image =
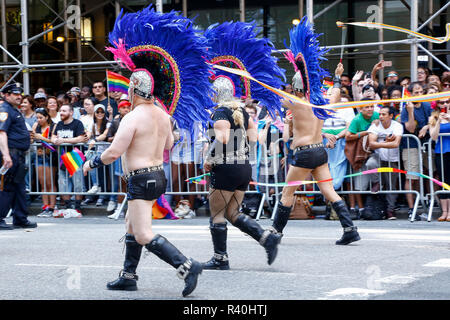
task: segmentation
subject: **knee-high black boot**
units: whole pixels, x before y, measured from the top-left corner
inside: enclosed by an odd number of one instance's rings
[[[281,201],[280,201],[274,218],[273,225],[272,225],[277,231],[279,233],[283,236],[282,232],[288,221],[292,208],[292,206],[288,207],[283,205]]]
[[[227,223],[219,223],[215,224],[211,222],[210,225],[210,230],[212,238],[214,250],[214,256],[207,262],[203,264],[203,269],[224,270],[229,270],[229,264],[227,252]]]
[[[181,279],[185,281],[185,287],[182,293],[183,296],[187,296],[196,288],[198,276],[202,273],[202,265],[198,262],[191,258],[187,258],[172,244],[164,237],[158,234],[153,239],[150,243],[145,246],[148,250],[170,265],[177,269],[177,276]]]
[[[280,241],[281,237],[274,229],[270,227],[271,228],[265,230],[255,221],[246,215],[240,214],[234,223],[237,228],[246,233],[259,242],[265,249],[268,256],[268,265],[272,264],[276,257],[278,249],[277,247]]]
[[[112,290],[119,290],[134,291],[138,289],[136,284],[138,277],[136,274],[136,269],[138,265],[140,259],[143,246],[136,242],[134,236],[130,234],[126,234],[125,239],[125,245],[126,249],[125,254],[124,268],[121,271],[118,279],[107,284],[107,289]]]
[[[333,207],[338,216],[342,226],[344,230],[344,233],[340,240],[336,240],[336,245],[346,245],[352,242],[360,240],[360,237],[357,231],[357,227],[353,225],[353,223],[348,209],[344,201],[345,200],[340,200],[333,203],[332,204]]]

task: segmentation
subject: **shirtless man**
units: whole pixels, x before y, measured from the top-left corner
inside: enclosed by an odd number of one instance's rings
[[[331,179],[331,177],[328,165],[328,157],[322,142],[323,141],[322,132],[323,120],[318,119],[309,105],[298,103],[292,103],[286,100],[283,104],[292,111],[293,121],[293,137],[292,148],[294,151],[294,163],[290,168],[287,175],[286,181],[305,181],[311,173],[316,181]],[[360,239],[357,229],[353,224],[346,204],[334,189],[331,181],[327,182],[322,182],[318,184],[320,190],[327,200],[331,201],[332,205],[338,216],[344,231],[342,238],[335,243],[338,245],[346,245]],[[282,195],[274,221],[273,226],[280,234],[288,221],[294,199],[294,193],[299,186],[287,186],[283,188]],[[344,70],[341,62],[336,69],[335,74],[333,92],[329,103],[334,103],[338,101],[340,96],[340,82],[339,78]],[[304,85],[300,72],[297,72],[293,79],[293,89],[296,96],[304,99]]]
[[[126,217],[126,225],[127,233],[125,237],[126,249],[124,267],[117,280],[108,283],[107,288],[111,290],[125,290],[132,291],[137,290],[136,282],[138,278],[136,271],[143,246],[164,261],[177,269],[177,275],[185,281],[183,296],[190,294],[196,287],[198,275],[202,272],[202,265],[195,260],[186,258],[179,250],[164,237],[152,232],[152,207],[154,203],[165,191],[167,182],[163,169],[163,151],[173,146],[174,139],[171,129],[171,123],[169,115],[159,107],[154,104],[155,100],[150,91],[153,79],[146,70],[140,69],[133,73],[130,79],[129,95],[133,110],[124,117],[112,143],[101,155],[85,163],[83,169],[85,176],[90,169],[112,163],[123,154],[122,162],[127,182],[128,196],[128,211]]]

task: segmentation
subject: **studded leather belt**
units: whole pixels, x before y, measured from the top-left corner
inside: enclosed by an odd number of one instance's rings
[[[124,178],[126,181],[131,177],[135,175],[146,173],[148,173],[163,170],[163,165],[159,165],[150,167],[144,168],[142,168],[131,171],[124,176]]]
[[[304,150],[308,149],[324,147],[323,143],[319,143],[317,144],[313,144],[297,147],[294,149],[295,152]]]

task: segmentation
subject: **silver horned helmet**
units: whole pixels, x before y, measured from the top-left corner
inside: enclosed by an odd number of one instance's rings
[[[228,101],[230,101],[234,99],[234,93],[235,91],[234,86],[231,80],[227,77],[223,76],[219,76],[213,83],[213,88],[215,92],[215,102],[218,103],[222,103]]]
[[[143,69],[136,69],[132,74],[130,78],[129,89],[129,93],[133,92],[134,94],[139,96],[145,99],[151,99],[153,96],[154,80],[151,74],[147,70]],[[132,96],[129,94],[130,98]]]

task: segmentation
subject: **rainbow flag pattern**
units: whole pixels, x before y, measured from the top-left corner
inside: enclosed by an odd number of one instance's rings
[[[42,146],[43,146],[49,149],[53,152],[56,151],[55,148],[48,143],[44,141],[41,141]],[[48,139],[49,137],[50,127],[47,127],[42,134],[43,137]]]
[[[173,213],[172,209],[163,194],[157,200],[153,205],[152,210],[152,218],[155,219],[166,219],[173,220],[180,219]]]
[[[117,91],[126,94],[128,94],[129,83],[130,81],[129,79],[119,74],[109,71],[107,71],[107,79],[108,91]]]
[[[334,83],[331,81],[324,80],[323,83],[323,90],[324,88],[326,92],[329,88],[333,87]]]
[[[385,167],[377,168],[356,173],[352,174],[346,175],[342,178],[347,178],[359,176],[368,174],[383,173],[398,173],[411,175],[428,179],[430,180],[444,189],[450,191],[450,185],[423,174],[417,172],[401,170],[396,168]],[[254,185],[258,185],[270,187],[298,186],[312,184],[327,182],[330,182],[334,180],[333,178],[317,181],[295,181],[275,183],[260,183],[251,181],[250,184]],[[207,173],[196,177],[190,178],[184,181],[189,182],[200,184],[206,184],[206,180],[202,179],[203,177],[211,175]]]
[[[61,160],[65,166],[69,174],[71,178],[75,172],[82,167],[83,164],[85,160],[85,156],[84,155],[78,148],[74,147],[74,148],[71,152],[67,152],[65,153],[61,156]]]

